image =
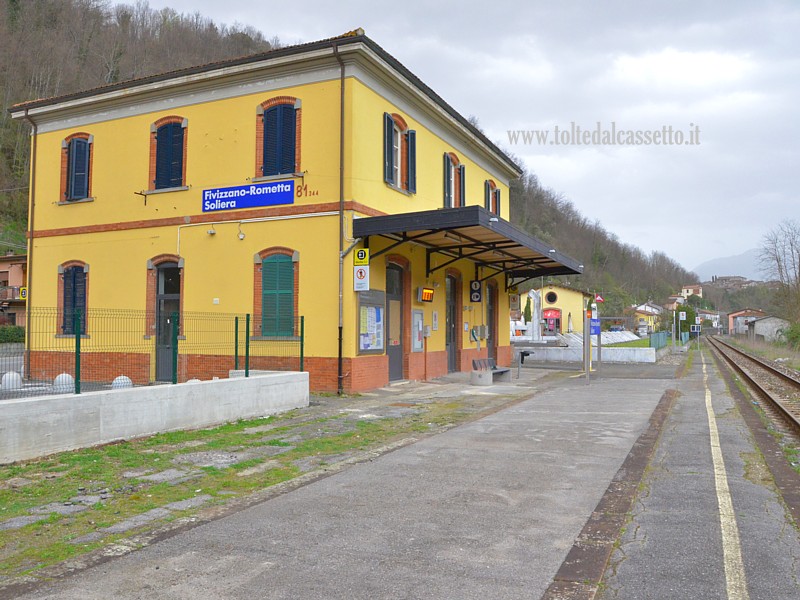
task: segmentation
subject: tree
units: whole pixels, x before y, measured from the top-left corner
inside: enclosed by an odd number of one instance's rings
[[[781,222],[777,227],[765,235],[762,240],[762,245],[759,251],[759,261],[763,272],[778,282],[779,286],[777,300],[782,310],[783,315],[793,322],[800,322],[800,222],[790,219]]]
[[[197,13],[180,14],[171,9],[153,10],[145,0],[127,3],[105,0],[0,0],[0,95],[3,107],[29,100],[56,96],[180,68],[266,51],[279,44],[277,38],[267,40],[251,26],[219,25]],[[7,110],[0,110],[0,238],[11,238],[15,243],[23,242],[27,212],[30,125],[21,121],[12,122]]]
[[[535,174],[526,173],[519,179],[511,182],[509,203],[512,222],[553,247],[576,259],[584,265],[583,274],[570,279],[574,288],[602,291],[607,302],[604,311],[607,315],[621,314],[623,309],[631,304],[640,304],[650,299],[657,301],[666,297],[686,281],[696,280],[698,276],[685,270],[676,262],[659,251],[646,255],[640,248],[622,242],[617,236],[605,229],[599,221],[589,219],[580,214],[571,201],[560,194],[543,186]],[[563,285],[562,279],[555,282]]]
[[[690,332],[691,330],[691,326],[696,324],[696,319],[697,315],[695,309],[688,305],[681,305],[677,307],[675,316],[676,334]],[[684,321],[680,321],[680,312],[686,312],[686,318]]]
[[[530,296],[527,296],[527,301],[525,306],[523,315],[526,323],[529,323],[532,319],[532,315],[531,300]]]

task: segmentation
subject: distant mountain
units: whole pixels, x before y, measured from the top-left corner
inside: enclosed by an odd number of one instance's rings
[[[741,276],[751,280],[759,281],[765,279],[765,275],[761,273],[758,258],[759,250],[754,248],[744,253],[739,255],[709,260],[694,268],[693,271],[699,276],[701,281],[710,281],[713,276]]]

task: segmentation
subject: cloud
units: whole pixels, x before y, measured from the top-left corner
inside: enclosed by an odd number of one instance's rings
[[[238,20],[286,43],[314,40],[339,34],[358,26],[464,115],[475,115],[488,136],[518,156],[542,183],[569,198],[588,219],[598,219],[625,243],[637,245],[646,252],[660,249],[689,268],[717,256],[731,256],[758,245],[761,236],[783,218],[797,214],[797,166],[800,162],[800,120],[795,117],[800,100],[800,5],[794,0],[774,0],[758,4],[743,0],[729,0],[724,6],[709,0],[631,3],[621,0],[585,3],[495,0],[489,5],[463,4],[456,8],[427,0],[407,0],[389,10],[376,10],[368,0],[306,1],[300,21],[296,11],[270,11],[250,0],[150,0],[150,5],[200,13],[223,23]],[[634,129],[689,128],[691,122],[701,128],[700,147],[593,147],[508,145],[507,129],[546,129],[575,123],[592,128],[597,121]]]
[[[674,92],[689,88],[716,88],[742,82],[755,70],[755,62],[748,56],[741,56],[727,52],[707,51],[683,51],[673,48],[666,48],[658,52],[652,52],[637,56],[622,54],[613,61],[611,76],[618,83],[636,87]]]

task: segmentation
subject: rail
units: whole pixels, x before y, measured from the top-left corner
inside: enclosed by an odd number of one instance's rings
[[[711,346],[724,361],[738,374],[744,379],[747,384],[779,414],[781,419],[794,430],[796,434],[800,435],[800,374],[792,374],[774,366],[762,359],[752,355],[723,341],[715,336],[707,338]],[[777,378],[784,388],[792,391],[794,398],[779,399],[774,392],[774,385],[768,386],[764,381],[764,372],[768,377]],[[754,366],[761,374],[750,372],[742,364],[743,360]]]

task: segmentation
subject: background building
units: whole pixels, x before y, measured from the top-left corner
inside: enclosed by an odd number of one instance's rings
[[[586,305],[592,301],[593,295],[577,289],[555,285],[546,285],[536,290],[540,293],[542,300],[542,330],[544,336],[554,336],[558,334],[573,333],[582,333],[584,329],[583,316]]]
[[[747,335],[749,330],[748,326],[750,322],[767,316],[763,311],[756,309],[746,308],[739,311],[733,312],[728,315],[728,333],[731,335]]]
[[[765,342],[774,342],[783,340],[783,333],[790,325],[789,321],[773,316],[767,316],[749,321],[748,326],[748,336],[753,340]]]
[[[21,326],[25,327],[26,307],[25,300],[22,296],[21,291],[25,284],[27,276],[27,257],[23,255],[15,255],[10,253],[4,256],[0,256],[0,325],[4,324]]]

